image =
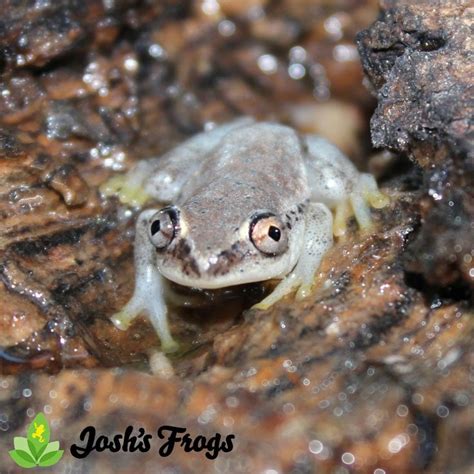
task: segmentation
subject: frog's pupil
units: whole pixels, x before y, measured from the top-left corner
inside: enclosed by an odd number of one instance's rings
[[[281,233],[280,229],[274,226],[270,226],[268,233],[269,237],[276,241],[277,242],[279,241],[281,237]]]
[[[156,220],[151,224],[151,228],[150,228],[152,236],[153,236],[160,231],[160,220]]]

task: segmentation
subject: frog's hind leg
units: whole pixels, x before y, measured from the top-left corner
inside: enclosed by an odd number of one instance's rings
[[[147,314],[160,339],[162,350],[166,352],[172,352],[178,349],[178,345],[172,337],[168,325],[162,278],[156,266],[155,257],[155,248],[148,238],[147,231],[149,220],[157,211],[150,209],[141,213],[136,223],[135,252],[135,287],[133,295],[127,304],[119,311],[110,317],[116,328],[126,330],[133,319],[143,312]]]
[[[305,213],[305,225],[303,246],[297,263],[295,267],[276,287],[272,293],[254,307],[258,309],[266,309],[285,296],[296,290],[296,300],[304,298],[310,294],[313,283],[314,276],[324,255],[332,245],[333,241],[333,219],[330,210],[324,205],[320,203],[309,203]]]
[[[335,212],[334,227],[334,235],[338,237],[345,236],[347,229],[347,220],[352,216],[354,216],[361,231],[369,231],[372,227],[372,221],[370,207],[379,209],[385,207],[389,202],[389,198],[379,191],[374,177],[369,174],[363,173],[358,175],[352,190],[347,196],[339,201],[334,207]]]
[[[306,151],[305,161],[312,201],[322,202],[335,211],[333,234],[340,237],[346,233],[348,218],[354,215],[359,226],[363,230],[370,230],[371,222],[370,207],[381,208],[387,205],[389,201],[388,197],[381,193],[373,176],[366,173],[360,173],[349,159],[335,146],[321,137],[308,135],[304,137],[303,145]]]

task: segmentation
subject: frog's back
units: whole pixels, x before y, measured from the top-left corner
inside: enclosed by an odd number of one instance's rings
[[[290,128],[278,124],[265,122],[263,123],[252,123],[230,131],[210,153],[199,169],[184,187],[179,199],[178,205],[197,198],[202,202],[223,199],[231,206],[240,206],[244,213],[247,209],[272,209],[276,211],[282,211],[302,202],[308,197],[308,190],[301,142],[296,132]]]

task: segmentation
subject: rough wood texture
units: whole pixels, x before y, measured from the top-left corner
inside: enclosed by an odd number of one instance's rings
[[[474,132],[472,118],[474,114],[473,89],[474,85],[473,10],[471,1],[422,1],[416,2],[387,0],[383,2],[383,11],[378,21],[370,28],[359,35],[358,42],[364,68],[377,92],[378,105],[371,122],[372,141],[376,147],[388,147],[399,152],[408,153],[424,170],[424,184],[425,196],[421,203],[422,226],[407,255],[407,269],[422,274],[430,284],[442,287],[462,282],[461,286],[474,287],[473,250],[474,194]]]

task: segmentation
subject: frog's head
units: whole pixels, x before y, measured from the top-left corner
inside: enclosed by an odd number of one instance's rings
[[[217,200],[211,203],[194,199],[180,207],[172,206],[161,209],[150,218],[148,225],[148,237],[156,249],[158,269],[163,276],[179,284],[199,288],[212,289],[282,277],[293,268],[299,255],[303,233],[303,219],[298,219],[297,211],[282,216],[269,209],[254,209],[243,200],[237,199],[233,206],[224,206]]]

